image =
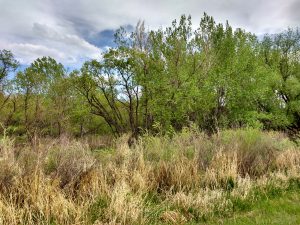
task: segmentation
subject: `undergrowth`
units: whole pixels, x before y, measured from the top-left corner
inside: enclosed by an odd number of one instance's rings
[[[183,129],[182,133],[176,133],[171,136],[154,136],[146,135],[140,138],[135,145],[129,148],[126,135],[116,141],[114,146],[98,149],[90,148],[88,144],[68,139],[54,140],[46,143],[42,142],[33,147],[29,146],[16,147],[12,138],[5,136],[0,140],[0,224],[191,224],[204,223],[217,218],[231,217],[234,213],[251,210],[258,201],[275,198],[290,190],[300,190],[300,152],[299,147],[282,134],[274,132],[264,132],[253,129],[227,130],[210,137],[193,129]]]

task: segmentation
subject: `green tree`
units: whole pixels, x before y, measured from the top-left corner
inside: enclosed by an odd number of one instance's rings
[[[0,113],[4,107],[8,102],[11,95],[10,85],[8,81],[7,80],[8,75],[16,70],[19,65],[18,61],[15,58],[11,51],[5,50],[0,50]]]
[[[16,82],[19,92],[23,97],[24,121],[27,133],[31,137],[36,134],[42,132],[46,134],[57,135],[61,135],[63,126],[67,119],[68,103],[69,103],[68,98],[69,84],[66,78],[66,72],[62,64],[58,63],[53,59],[49,57],[45,57],[35,60],[24,72],[17,73]]]
[[[277,84],[272,87],[278,103],[276,111],[277,113],[277,118],[273,118],[270,122],[279,124],[281,128],[287,127],[290,129],[294,129],[299,130],[300,126],[300,55],[300,33],[298,29],[289,29],[281,33],[273,35],[266,35],[262,42],[262,54],[267,68],[274,73],[277,78]]]

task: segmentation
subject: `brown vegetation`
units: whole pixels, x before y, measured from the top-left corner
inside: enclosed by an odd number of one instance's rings
[[[173,137],[161,136],[143,136],[133,147],[129,148],[125,137],[118,139],[113,146],[91,151],[87,144],[66,139],[58,140],[38,145],[34,148],[28,147],[16,148],[12,139],[3,136],[0,143],[0,224],[166,224],[183,224],[189,221],[201,222],[213,215],[231,215],[237,203],[237,199],[241,201],[255,201],[255,189],[262,193],[267,192],[271,186],[274,190],[287,188],[290,180],[299,180],[300,164],[300,152],[297,146],[282,135],[274,132],[265,133],[257,130],[237,130],[225,131],[209,138],[203,134],[190,129],[185,129],[180,133],[174,134]]]

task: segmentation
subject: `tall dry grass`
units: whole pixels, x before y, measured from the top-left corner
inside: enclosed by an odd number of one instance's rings
[[[93,149],[85,142],[78,142],[67,139],[41,142],[34,148],[27,146],[16,148],[13,139],[4,136],[0,141],[0,224],[165,224],[183,224],[193,221],[200,222],[217,215],[230,215],[241,201],[255,201],[258,193],[268,193],[271,189],[282,190],[288,188],[291,180],[299,180],[300,164],[300,149],[281,134],[273,132],[263,132],[253,129],[224,131],[217,135],[209,137],[195,130],[185,129],[180,133],[176,133],[173,137],[161,136],[144,136],[133,146],[129,149],[126,136],[116,141],[113,147],[103,148],[100,142],[101,149]]]

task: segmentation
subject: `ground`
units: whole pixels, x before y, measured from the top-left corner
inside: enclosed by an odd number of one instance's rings
[[[271,199],[265,200],[257,203],[250,211],[239,213],[235,213],[231,218],[225,219],[221,219],[217,221],[214,221],[210,224],[219,224],[230,225],[234,224],[239,225],[257,224],[262,225],[296,225],[300,224],[300,191],[285,192],[282,196]]]

